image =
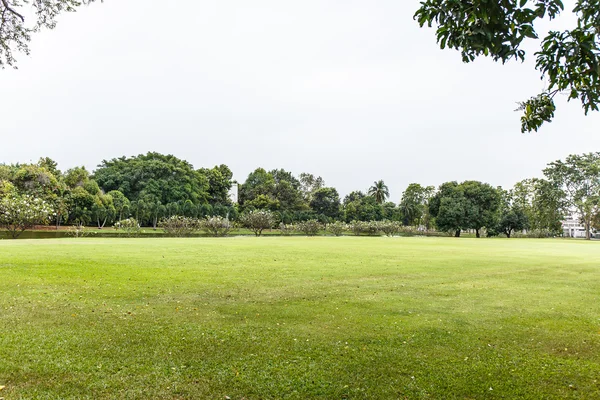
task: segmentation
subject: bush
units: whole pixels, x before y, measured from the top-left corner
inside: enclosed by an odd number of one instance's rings
[[[362,234],[365,230],[365,223],[366,222],[353,220],[350,224],[350,229],[354,235],[358,236]]]
[[[329,232],[330,232],[336,236],[342,236],[343,232],[348,228],[346,224],[342,222],[338,221],[335,222],[330,224],[329,224],[328,228]]]
[[[180,237],[190,236],[198,231],[202,226],[200,222],[197,218],[187,217],[177,215],[166,218],[163,218],[158,225],[160,227],[164,230],[166,234],[171,236]]]
[[[75,238],[88,236],[91,234],[95,234],[95,232],[91,232],[85,229],[86,228],[82,225],[74,225],[69,228],[67,232],[67,235],[73,237],[77,237]]]
[[[380,222],[379,225],[379,230],[389,237],[397,235],[400,233],[402,226],[399,222],[395,221],[386,221],[388,220]]]
[[[139,234],[141,229],[138,221],[134,218],[129,218],[116,222],[113,227],[117,230],[121,230],[125,232],[129,236],[134,236]]]
[[[379,234],[381,230],[381,223],[378,221],[370,221],[364,224],[364,232],[370,236]]]
[[[289,236],[294,232],[295,228],[293,224],[287,224],[287,225],[282,222],[281,224],[280,222],[279,228],[281,235],[285,236]]]
[[[269,229],[273,226],[275,219],[273,213],[269,211],[257,210],[253,210],[241,216],[240,221],[243,226],[251,230],[257,237],[261,235],[264,229]]]
[[[514,232],[511,236],[515,238],[549,238],[557,236],[555,232],[551,230],[541,229],[535,229],[528,231],[525,233],[520,232],[522,231],[516,232]]]
[[[319,230],[323,229],[322,228],[322,224],[316,220],[312,219],[314,220],[309,220],[297,223],[296,226],[296,230],[300,231],[301,232],[308,236],[314,236],[318,234]]]
[[[49,205],[42,200],[29,195],[21,195],[14,193],[0,199],[0,226],[6,229],[8,234],[15,240],[24,230],[33,228],[36,224],[48,224],[52,215],[52,211]]]
[[[216,237],[222,236],[226,236],[232,228],[232,226],[228,218],[224,218],[220,216],[214,216],[206,219],[202,221],[202,228],[210,235]]]
[[[419,231],[417,227],[411,226],[404,226],[400,225],[399,228],[399,233],[402,233],[408,236],[418,235],[422,235],[426,232]],[[454,232],[452,232],[452,237],[454,234]],[[432,232],[430,233],[434,233],[436,232]]]

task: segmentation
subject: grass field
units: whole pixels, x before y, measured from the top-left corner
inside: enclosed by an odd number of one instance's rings
[[[97,238],[0,241],[0,385],[4,399],[278,399],[282,398],[365,399],[503,399],[600,398],[600,243],[570,240],[414,238],[299,237],[245,238],[211,239],[101,239]]]

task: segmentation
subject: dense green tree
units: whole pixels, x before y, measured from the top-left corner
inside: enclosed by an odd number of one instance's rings
[[[147,219],[152,227],[156,230],[159,220],[166,215],[166,208],[160,201],[156,196],[148,195],[143,198],[143,202],[145,206],[145,219]],[[192,207],[196,208],[195,207],[192,203]]]
[[[391,221],[401,221],[403,218],[402,211],[395,203],[391,202],[387,202],[382,205],[383,211],[383,219]]]
[[[535,25],[546,19],[552,20],[565,9],[561,0],[507,0],[499,1],[477,0],[424,0],[415,15],[420,25],[437,26],[437,40],[441,48],[449,47],[461,51],[463,62],[470,62],[479,56],[488,56],[503,63],[511,59],[524,60],[526,55],[523,45],[525,39],[538,39]],[[536,54],[536,68],[548,84],[543,92],[521,103],[519,108],[524,112],[521,121],[523,132],[535,131],[545,122],[553,120],[555,110],[554,97],[560,93],[566,93],[568,100],[579,99],[586,114],[591,110],[598,110],[600,100],[600,2],[596,0],[577,0],[573,12],[576,18],[573,28],[562,31],[550,30],[541,42],[540,50]]]
[[[71,189],[82,186],[90,179],[90,174],[85,167],[76,167],[66,171],[64,175],[64,181],[68,188]]]
[[[429,200],[429,209],[431,214],[435,219],[435,223],[439,230],[448,232],[452,231],[456,237],[460,236],[462,230],[468,228],[468,221],[465,207],[466,203],[462,186],[461,188],[457,182],[453,181],[444,183],[440,186],[436,194]]]
[[[590,239],[591,228],[593,218],[600,210],[600,152],[577,155],[569,155],[564,161],[558,160],[549,164],[544,173],[548,180],[563,191],[566,204],[569,211],[576,212],[584,226],[586,231],[586,239]]]
[[[202,168],[198,171],[205,176],[208,182],[208,200],[211,205],[219,204],[228,205],[232,203],[229,197],[229,192],[233,184],[232,177],[233,179],[233,173],[227,165],[222,164],[211,169]]]
[[[38,160],[37,166],[43,168],[44,168],[54,176],[57,180],[62,177],[62,173],[61,172],[58,168],[58,163],[52,159],[48,157],[43,157]]]
[[[117,190],[113,190],[107,193],[107,194],[111,196],[115,210],[116,217],[120,222],[123,218],[129,211],[130,206],[130,202],[123,193]]]
[[[91,208],[92,218],[96,221],[98,229],[104,228],[106,222],[114,220],[116,214],[116,210],[114,205],[112,195],[99,193],[94,196],[94,203]]]
[[[47,168],[34,164],[25,164],[15,166],[12,170],[12,176],[10,180],[18,191],[22,193],[31,195],[37,198],[41,198],[45,201],[51,201],[57,195],[59,184],[58,180]]]
[[[250,173],[244,183],[239,186],[238,201],[242,208],[246,208],[246,203],[255,199],[261,195],[268,197],[273,201],[274,201],[273,195],[275,187],[275,178],[263,168],[258,168]]]
[[[346,202],[344,206],[344,218],[346,222],[357,221],[380,221],[384,219],[384,207],[376,201],[375,197],[369,196],[360,197],[356,196],[356,200]]]
[[[95,197],[80,186],[78,186],[71,190],[67,198],[67,201],[69,213],[69,220],[74,223],[81,226],[89,224],[93,217],[93,209],[95,202]]]
[[[339,195],[336,189],[331,187],[324,187],[314,191],[310,205],[311,209],[318,215],[322,215],[332,220],[339,217],[341,204]]]
[[[516,184],[513,189],[512,194],[514,204],[520,208],[526,215],[530,229],[545,231],[549,233],[560,233],[562,230],[562,221],[564,217],[564,193],[556,184],[544,179],[540,179],[535,178],[521,181]]]
[[[325,182],[322,177],[314,175],[310,173],[301,173],[299,176],[299,180],[301,184],[300,189],[303,195],[305,201],[308,205],[312,199],[313,194],[319,189],[325,187]]]
[[[244,202],[244,209],[249,210],[263,210],[276,211],[280,209],[280,205],[279,201],[268,195],[264,194],[261,194],[251,200]]]
[[[289,172],[281,169],[268,172],[261,167],[250,173],[244,184],[240,185],[240,190],[238,196],[240,205],[244,210],[257,209],[285,212],[291,215],[298,211],[304,211],[309,209],[308,205],[305,201],[302,189],[302,183]]]
[[[475,181],[466,181],[460,184],[456,182],[448,182],[441,185],[436,194],[429,202],[429,209],[439,229],[445,231],[454,231],[456,237],[460,236],[461,231],[465,229],[472,229],[476,231],[476,236],[480,237],[482,228],[493,228],[497,226],[498,211],[501,204],[501,192],[488,184]]]
[[[480,232],[483,227],[492,228],[497,225],[498,211],[501,204],[501,193],[499,189],[495,188],[488,184],[475,181],[466,181],[460,184],[465,200],[465,208],[467,219],[467,228],[475,230],[477,239],[481,234]]]
[[[405,225],[417,226],[421,225],[426,214],[427,210],[426,210],[429,199],[433,195],[435,188],[432,186],[425,187],[417,183],[411,183],[403,193],[401,201],[399,205],[401,211],[403,215],[403,221]]]
[[[276,183],[273,197],[279,202],[281,210],[292,211],[305,210],[309,207],[304,200],[302,193],[294,184],[295,183],[285,180],[283,180]]]
[[[488,230],[488,237],[494,231],[505,234],[509,239],[514,231],[521,231],[529,228],[529,218],[522,200],[519,196],[515,195],[515,190],[511,191],[502,191],[501,202],[497,227]]]
[[[508,208],[501,213],[498,225],[498,230],[503,233],[509,238],[510,238],[513,232],[522,230],[527,229],[529,225],[527,216],[523,209],[515,206]]]
[[[453,231],[456,238],[459,237],[462,231],[468,227],[467,216],[467,211],[465,210],[466,202],[464,201],[464,197],[456,197],[445,197],[441,198],[440,203],[439,212],[436,217],[436,224],[439,229],[443,231]]]
[[[389,196],[389,191],[388,187],[382,179],[378,181],[374,182],[373,186],[369,187],[368,195],[374,197],[378,204],[383,204]]]
[[[346,205],[350,203],[361,199],[365,197],[366,196],[363,192],[359,191],[353,191],[344,197],[344,199],[343,204]]]
[[[132,157],[122,157],[102,162],[94,174],[95,179],[105,192],[119,190],[131,201],[139,201],[142,196],[151,195],[159,199],[161,204],[168,204],[174,202],[184,202],[189,199],[195,205],[208,202],[208,191],[209,187],[207,177],[199,171],[195,171],[190,163],[179,159],[171,155],[164,155],[153,152],[149,153]]]

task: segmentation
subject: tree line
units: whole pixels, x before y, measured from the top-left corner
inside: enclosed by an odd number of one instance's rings
[[[267,170],[259,168],[250,173],[242,184],[234,181],[232,172],[227,165],[196,169],[189,163],[171,155],[150,152],[142,155],[104,160],[93,173],[81,166],[60,172],[55,161],[46,157],[33,164],[0,165],[0,224],[14,235],[37,224],[50,223],[55,225],[94,226],[101,229],[127,219],[135,220],[137,224],[157,228],[161,221],[177,216],[207,220],[214,217],[233,222],[249,221],[248,215],[259,211],[268,213],[271,228],[314,221],[324,226],[337,222],[347,223],[387,221],[425,231],[436,229],[459,237],[463,231],[473,231],[477,237],[500,235],[510,236],[515,232],[525,230],[534,231],[540,236],[554,236],[562,233],[562,221],[567,214],[576,214],[585,228],[587,237],[600,225],[600,153],[574,155],[551,163],[543,170],[544,178],[525,179],[508,190],[479,181],[445,182],[437,188],[412,182],[404,191],[398,203],[390,202],[388,186],[381,180],[375,181],[370,188],[351,192],[342,199],[336,188],[327,185],[322,177],[307,173],[296,175],[283,169]],[[238,189],[237,203],[232,201],[230,193],[235,184]]]

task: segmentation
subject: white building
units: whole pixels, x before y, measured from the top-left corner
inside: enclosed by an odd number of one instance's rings
[[[577,214],[572,214],[567,216],[562,222],[563,234],[565,237],[582,238],[586,238],[586,231]]]

